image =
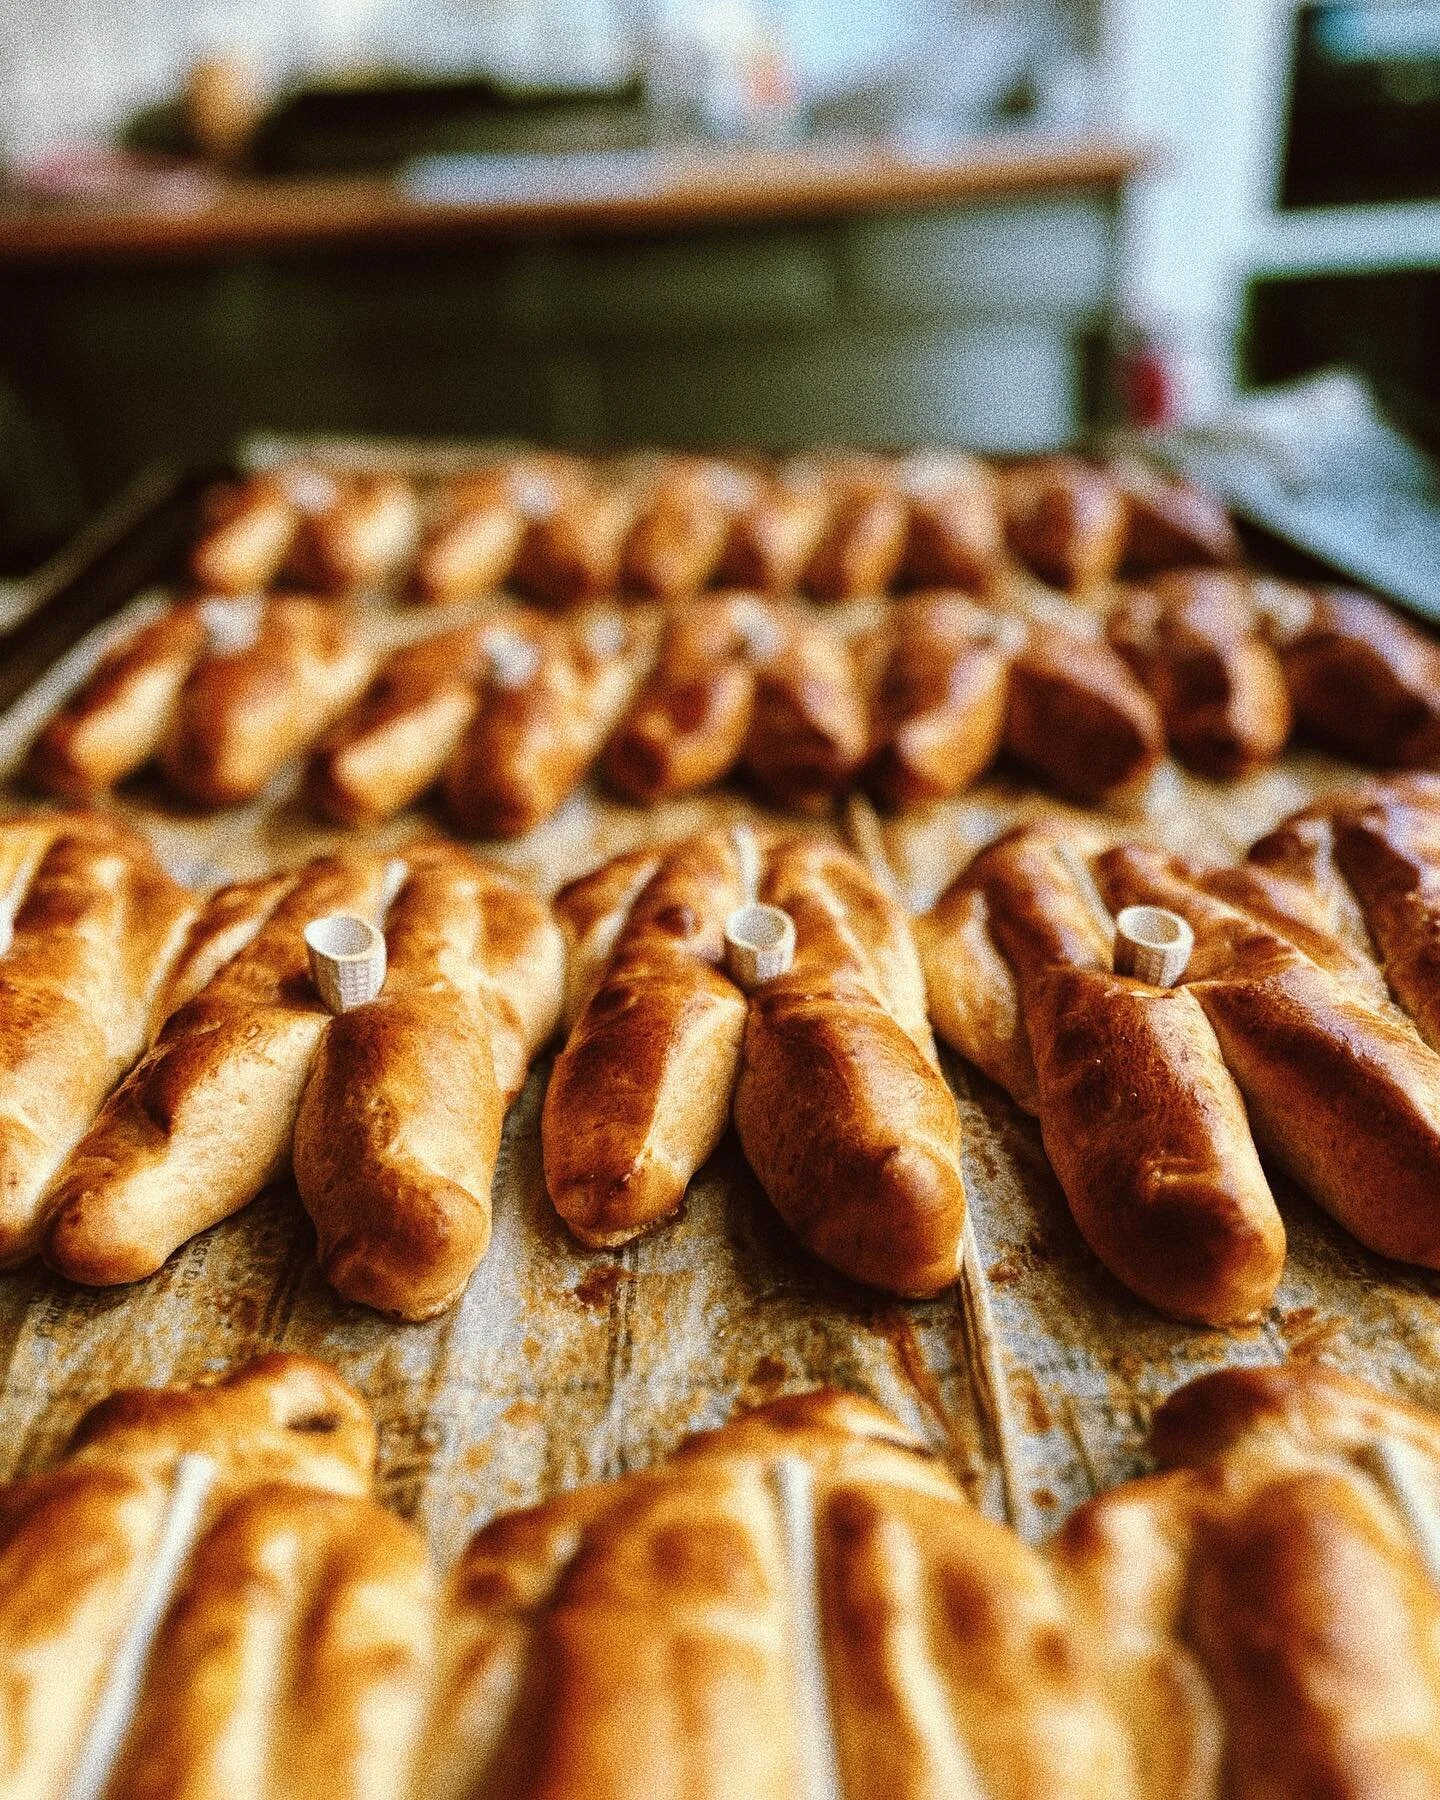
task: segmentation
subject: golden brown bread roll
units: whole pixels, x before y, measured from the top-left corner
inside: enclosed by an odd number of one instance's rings
[[[424,1546],[415,1533],[368,1501],[376,1435],[364,1402],[329,1369],[302,1357],[274,1355],[249,1365],[213,1386],[120,1394],[90,1412],[59,1467],[0,1490],[0,1681],[8,1697],[0,1734],[6,1793],[29,1800],[59,1800],[78,1791],[204,1800],[226,1792],[282,1800],[320,1791],[353,1799],[402,1792],[412,1762],[430,1675],[434,1601]],[[183,1458],[205,1469],[186,1517],[177,1516]],[[153,1603],[160,1623],[154,1652],[135,1630],[142,1594]],[[162,1539],[169,1533],[178,1554],[173,1581],[162,1580]]]
[[[108,653],[85,684],[47,723],[30,748],[28,767],[30,778],[48,792],[75,799],[88,799],[103,794],[150,761],[167,735],[183,685],[206,649],[206,631],[200,611],[190,604],[173,608]]]
[[[1287,741],[1292,723],[1288,692],[1278,658],[1258,629],[1250,586],[1245,578],[1217,572],[1190,572],[1161,577],[1150,590],[1134,590],[1108,621],[1108,637],[1158,703],[1170,747],[1179,760],[1203,775],[1222,780],[1235,779],[1276,758]]]
[[[1156,852],[1129,846],[1101,856],[1096,869],[1112,911],[1133,904],[1158,905],[1180,914],[1193,927],[1197,943],[1185,981],[1209,1017],[1227,1064],[1245,1098],[1252,1128],[1262,1149],[1362,1243],[1382,1254],[1430,1267],[1440,1266],[1440,1212],[1433,1202],[1440,1176],[1440,1060],[1407,1022],[1366,1005],[1348,984],[1259,918],[1211,894],[1187,867]]]
[[[1090,802],[1125,798],[1143,785],[1164,755],[1164,728],[1157,706],[1118,655],[1107,644],[1055,627],[1034,627],[1011,664],[1004,745],[1011,754],[1069,798]]]
[[[177,794],[201,806],[219,807],[240,804],[256,797],[281,767],[319,735],[364,690],[376,658],[352,617],[333,604],[288,597],[266,603],[254,643],[231,654],[210,653],[196,665],[180,694],[160,755],[161,772]]]
[[[642,636],[622,615],[611,609],[600,609],[565,625],[532,616],[507,628],[526,647],[527,664],[513,676],[497,668],[485,686],[478,712],[444,770],[443,788],[448,815],[459,830],[483,838],[508,838],[522,835],[550,817],[574,790],[598,756],[629,699],[639,674]]]
[[[437,603],[472,599],[489,593],[504,583],[513,566],[529,522],[517,488],[524,480],[523,465],[502,465],[453,480],[440,499],[437,515],[427,530],[416,554],[414,581],[420,599]]]
[[[147,1046],[168,972],[180,952],[196,903],[165,875],[145,841],[99,819],[53,815],[34,823],[21,821],[0,828],[18,877],[6,901],[15,908],[13,941],[0,959],[0,1091],[4,1094],[0,1149],[0,1268],[22,1262],[37,1252],[53,1203],[47,1191],[57,1170],[93,1121],[106,1097]]]
[[[1129,1289],[1170,1315],[1219,1326],[1247,1320],[1268,1307],[1283,1270],[1286,1236],[1250,1135],[1242,1100],[1197,998],[1183,988],[1165,989],[1113,973],[1113,941],[1058,843],[1042,831],[1021,829],[981,853],[962,879],[963,889],[982,896],[988,932],[1014,974],[1025,1041],[1027,1083],[1014,1097],[1039,1115],[1045,1147],[1081,1232],[1102,1261]],[[936,910],[963,926],[952,938],[933,924],[920,940],[932,995],[954,980],[976,987],[973,970],[951,977],[945,965],[967,956],[966,911],[949,895]]]
[[[1155,1417],[1152,1436],[1166,1473],[1117,1487],[1075,1513],[1047,1553],[1083,1639],[1104,1644],[1107,1692],[1135,1747],[1143,1794],[1308,1800],[1317,1795],[1421,1795],[1440,1789],[1440,1589],[1390,1484],[1379,1477],[1378,1452],[1400,1456],[1430,1508],[1440,1503],[1440,1438],[1434,1418],[1316,1364],[1231,1369],[1200,1379],[1173,1396]]]
[[[908,533],[902,574],[909,583],[922,588],[957,588],[977,595],[989,591],[1004,554],[1004,528],[1000,483],[994,472],[981,462],[958,451],[933,451],[918,454],[900,463],[897,473],[909,505]]]
[[[881,805],[903,809],[954,795],[978,779],[1000,751],[1006,715],[1010,654],[1000,643],[985,617],[964,601],[940,593],[895,603],[886,637],[889,641],[871,703],[870,750],[861,779]]]
[[[1240,564],[1244,551],[1226,508],[1214,495],[1188,481],[1166,477],[1137,459],[1127,457],[1111,459],[1106,470],[1119,488],[1128,513],[1123,564],[1126,574],[1142,576],[1195,566]]]
[[[817,480],[776,475],[762,482],[753,499],[732,518],[726,546],[715,574],[719,582],[776,596],[787,596],[797,591],[829,521],[833,500]]]
[[[554,898],[554,911],[566,939],[566,988],[562,1019],[566,1034],[572,1029],[587,1000],[603,977],[617,939],[634,902],[659,867],[667,847],[647,846],[615,857],[587,875],[565,885]]]
[[[804,587],[818,599],[835,600],[886,593],[894,583],[906,553],[911,511],[888,471],[880,470],[872,475],[842,475],[830,515],[804,572]]]
[[[1428,637],[1379,600],[1365,594],[1336,590],[1317,596],[1308,622],[1279,646],[1297,724],[1328,748],[1382,768],[1430,767],[1440,765],[1440,651]]]
[[[956,1281],[962,1264],[965,1205],[959,1114],[937,1065],[925,1010],[923,978],[905,917],[846,852],[819,839],[789,840],[771,855],[759,899],[791,914],[797,935],[793,967],[752,994],[734,1102],[734,1120],[745,1154],[771,1201],[808,1249],[851,1278],[907,1297],[932,1295]]]
[[[745,901],[737,849],[724,832],[713,832],[675,845],[629,904],[602,977],[589,993],[553,1069],[544,1105],[541,1134],[547,1185],[557,1211],[582,1242],[597,1246],[623,1243],[678,1210],[690,1180],[724,1135],[746,1016],[745,998],[722,970],[724,920]],[[618,880],[600,900],[613,904],[630,884],[630,870],[623,866]],[[583,899],[578,914],[561,902],[574,919],[595,916],[594,904]]]
[[[733,520],[754,497],[755,482],[737,465],[699,458],[674,457],[662,471],[653,491],[641,507],[626,543],[620,583],[626,589],[668,600],[696,595],[712,581],[727,545]]]
[[[668,1464],[495,1521],[474,1538],[450,1581],[437,1704],[416,1791],[444,1800],[485,1792],[517,1800],[627,1800],[684,1794],[688,1800],[783,1800],[829,1792],[854,1800],[924,1800],[981,1793],[995,1800],[1135,1800],[1132,1759],[1112,1706],[1101,1697],[1103,1644],[1075,1633],[1044,1559],[973,1509],[945,1468],[876,1406],[849,1395],[813,1393],[781,1400],[688,1442]]]
[[[631,708],[606,747],[602,765],[607,783],[622,797],[644,804],[677,797],[721,780],[739,760],[752,724],[757,664],[779,653],[786,636],[777,612],[752,595],[717,595],[714,599],[676,608],[667,620],[656,666],[642,685]]]
[[[398,579],[411,563],[422,531],[419,498],[408,479],[392,474],[329,477],[333,490],[327,498],[323,492],[324,474],[315,485],[314,504],[307,508],[289,559],[289,571],[297,584],[324,592],[345,594],[385,586]]]
[[[1403,797],[1382,794],[1373,801],[1341,806],[1335,811],[1334,826],[1334,860],[1357,899],[1365,924],[1382,961],[1387,982],[1429,1045],[1440,1051],[1440,811],[1423,804],[1407,803]]]
[[[1014,554],[1041,578],[1069,592],[1081,591],[1113,578],[1119,568],[1126,546],[1129,518],[1125,500],[1113,477],[1070,456],[1053,456],[1022,464],[1005,472],[1003,486],[1007,539]]]
[[[589,475],[557,473],[541,508],[532,516],[510,579],[522,593],[553,605],[565,606],[615,593],[621,582],[625,547],[637,514],[637,496],[632,487],[621,483],[604,484]]]
[[[1207,871],[1202,881],[1207,892],[1238,907],[1278,933],[1343,984],[1348,992],[1369,1007],[1399,1015],[1392,1002],[1361,908],[1336,864],[1334,809],[1322,804],[1300,811],[1258,840],[1240,863]]]
[[[309,980],[303,929],[314,918],[336,912],[376,915],[389,873],[383,858],[320,858],[298,874],[277,904],[269,887],[252,889],[251,903],[268,914],[253,937],[168,1022],[154,1047],[111,1098],[65,1165],[51,1194],[45,1255],[51,1266],[74,1280],[104,1287],[152,1274],[183,1242],[243,1206],[288,1167],[295,1116],[329,1016]]]
[[[752,716],[742,760],[743,769],[766,799],[797,811],[821,811],[852,781],[868,749],[869,725],[865,696],[852,648],[833,631],[796,613],[781,648],[758,670]]]
[[[474,624],[433,636],[401,648],[388,658],[365,693],[337,720],[313,752],[307,771],[307,797],[320,816],[351,826],[375,824],[389,818],[416,800],[437,781],[480,705],[480,683],[486,678],[491,627]]]
[[[261,474],[239,482],[218,485],[205,496],[199,530],[190,554],[190,574],[199,588],[215,593],[240,594],[269,588],[291,553],[303,516],[284,474]]]
[[[316,1226],[321,1269],[341,1296],[411,1320],[430,1317],[455,1301],[489,1246],[491,1190],[506,1111],[523,1084],[531,1057],[554,1028],[562,1000],[564,942],[544,903],[451,846],[412,851],[408,877],[387,919],[388,974],[379,998],[333,1019],[321,1043],[295,1124],[294,1169],[301,1198]]]

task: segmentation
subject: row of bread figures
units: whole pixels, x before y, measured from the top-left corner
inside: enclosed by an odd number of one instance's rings
[[[545,603],[565,605],[623,591],[670,600],[729,585],[781,596],[805,591],[823,600],[882,594],[895,587],[949,586],[986,594],[1002,576],[1008,553],[1063,589],[1088,589],[1120,574],[1147,575],[1168,568],[1235,564],[1242,551],[1222,505],[1211,496],[1127,461],[1098,468],[1064,456],[999,471],[959,451],[932,450],[898,458],[853,452],[814,454],[771,466],[762,460],[650,454],[602,461],[534,451],[507,456],[425,488],[396,473],[355,474],[311,465],[284,466],[215,488],[206,498],[190,565],[195,583],[214,592],[249,593],[281,584],[339,594],[397,588],[428,602],[476,598],[506,586]]]
[[[1157,1413],[1150,1434],[1159,1472],[1092,1498],[1038,1551],[975,1509],[942,1463],[872,1403],[831,1391],[789,1396],[687,1442],[669,1462],[496,1520],[480,1530],[444,1579],[417,1532],[374,1500],[375,1431],[366,1404],[327,1366],[296,1356],[270,1356],[205,1387],[122,1392],[89,1413],[62,1463],[0,1492],[0,1774],[13,1800],[458,1799],[633,1800],[683,1794],[690,1800],[1241,1800],[1311,1800],[1319,1794],[1403,1800],[1440,1792],[1440,1427],[1434,1415],[1316,1366],[1225,1370],[1180,1389]]]
[[[143,841],[99,817],[41,814],[0,828],[0,848],[14,919],[0,1008],[10,1059],[0,1256],[11,1265],[38,1253],[73,1280],[104,1286],[149,1276],[181,1245],[292,1168],[327,1277],[342,1295],[409,1319],[430,1316],[458,1298],[488,1247],[492,1186],[506,1111],[558,1021],[563,1035],[540,1117],[545,1180],[559,1216],[584,1244],[615,1247],[672,1217],[731,1122],[763,1190],[804,1246],[847,1277],[905,1297],[933,1296],[966,1274],[968,1303],[978,1304],[956,1102],[940,1072],[931,1026],[1036,1117],[1080,1231],[1112,1273],[1162,1312],[1219,1326],[1249,1321],[1268,1307],[1283,1269],[1286,1238],[1260,1153],[1375,1252],[1440,1268],[1440,984],[1431,951],[1440,912],[1440,808],[1434,783],[1421,778],[1296,814],[1235,865],[1203,871],[1131,844],[1086,859],[1063,833],[1021,828],[982,851],[914,930],[878,868],[823,837],[719,830],[621,855],[546,903],[453,844],[423,843],[398,858],[337,854],[199,899],[168,880]]]
[[[253,801],[292,759],[306,756],[305,798],[319,817],[349,826],[375,826],[437,789],[450,824],[471,836],[512,839],[548,820],[594,771],[614,795],[639,806],[674,800],[739,775],[769,804],[815,813],[858,786],[887,808],[914,808],[958,795],[1004,757],[1071,800],[1122,808],[1142,801],[1167,749],[1206,778],[1234,780],[1271,762],[1298,736],[1383,769],[1440,763],[1440,649],[1380,602],[1359,594],[1315,594],[1225,571],[1182,574],[1120,595],[1107,616],[1057,602],[1021,613],[943,592],[916,596],[865,619],[733,592],[654,611],[597,604],[559,617],[511,606],[384,652],[358,609],[295,597],[185,602],[122,639],[41,730],[30,751],[29,775],[44,790],[88,803],[153,763],[170,792],[207,809]]]

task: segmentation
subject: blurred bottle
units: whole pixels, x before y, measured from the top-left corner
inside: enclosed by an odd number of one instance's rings
[[[660,139],[671,142],[701,139],[756,144],[775,144],[793,140],[803,127],[803,111],[794,63],[780,23],[763,0],[660,0],[642,34],[647,91]]]
[[[207,161],[229,168],[240,164],[268,103],[267,89],[253,60],[238,48],[203,55],[188,68],[180,103],[187,135],[196,151]]]

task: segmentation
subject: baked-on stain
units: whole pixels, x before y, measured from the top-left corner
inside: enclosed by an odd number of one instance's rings
[[[583,1304],[601,1311],[608,1308],[621,1284],[627,1278],[627,1271],[620,1265],[605,1263],[590,1268],[571,1292]]]

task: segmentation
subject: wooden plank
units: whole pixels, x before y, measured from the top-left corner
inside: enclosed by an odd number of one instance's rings
[[[405,244],[472,239],[643,234],[966,204],[1040,190],[1119,186],[1145,165],[1146,153],[1134,144],[1102,133],[1063,137],[1007,134],[914,153],[880,141],[764,150],[697,147],[634,156],[622,162],[568,160],[546,181],[519,179],[511,193],[490,184],[476,198],[422,199],[390,179],[365,178],[222,181],[197,178],[192,191],[160,200],[0,208],[0,263],[34,265],[114,259],[155,259],[364,244]]]

